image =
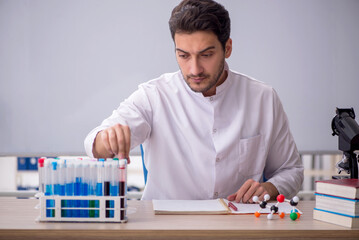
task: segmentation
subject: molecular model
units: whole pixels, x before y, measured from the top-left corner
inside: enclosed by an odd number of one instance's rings
[[[255,212],[255,216],[259,218],[261,209],[269,208],[272,212],[266,216],[269,220],[273,219],[273,214],[278,213],[279,209],[278,204],[283,202],[285,201],[290,203],[290,204],[293,208],[291,211],[290,217],[293,221],[299,218],[300,218],[300,214],[298,210],[295,206],[298,204],[299,200],[300,199],[296,196],[291,199],[292,200],[285,199],[284,195],[281,194],[277,196],[277,202],[276,204],[271,206],[272,207],[267,206],[267,202],[269,201],[270,197],[268,194],[266,194],[263,201],[259,201],[259,200],[258,196],[254,196],[252,200],[256,203],[259,203],[260,208],[259,211]],[[280,219],[285,217],[285,213],[280,211],[279,215]]]

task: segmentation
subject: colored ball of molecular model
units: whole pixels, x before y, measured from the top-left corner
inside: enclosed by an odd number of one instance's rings
[[[285,199],[284,195],[280,194],[277,197],[277,202],[276,204],[269,207],[267,204],[270,198],[271,197],[267,194],[266,194],[263,201],[259,201],[259,200],[258,196],[253,196],[252,200],[256,203],[259,203],[260,209],[259,211],[255,212],[255,217],[260,217],[261,213],[260,214],[261,209],[269,208],[270,210],[270,214],[266,215],[269,220],[273,219],[273,215],[279,212],[279,209],[278,204],[284,202],[289,202],[293,209],[291,210],[290,217],[293,221],[299,218],[300,218],[300,214],[298,210],[295,206],[297,206],[299,199],[297,196],[293,197],[291,200]],[[279,215],[280,219],[285,217],[285,213],[280,211]]]

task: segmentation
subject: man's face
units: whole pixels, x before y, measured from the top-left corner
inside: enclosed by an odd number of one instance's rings
[[[203,93],[204,96],[210,96],[216,94],[216,87],[225,81],[227,74],[224,70],[224,60],[230,56],[232,47],[230,38],[225,45],[226,53],[224,50],[216,35],[212,32],[208,31],[198,31],[190,34],[186,33],[175,33],[176,58],[184,78],[189,87],[194,91]]]

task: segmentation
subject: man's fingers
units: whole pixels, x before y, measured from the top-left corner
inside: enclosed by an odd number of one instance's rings
[[[267,193],[263,187],[261,186],[258,188],[257,188],[253,195],[253,196],[257,196],[261,202],[264,198],[264,195]],[[253,200],[251,199],[252,200],[251,203],[253,203]]]
[[[131,142],[131,134],[129,126],[123,126],[123,130],[125,141],[125,158],[129,159],[128,160],[128,164],[130,161],[129,157]]]
[[[227,199],[228,201],[232,201],[235,200],[237,194],[235,193],[233,194],[228,196]]]
[[[250,180],[252,179],[248,180],[240,187],[241,188],[237,191],[237,195],[235,201],[236,202],[240,202],[242,200],[243,203],[247,202],[242,199],[245,193],[247,192],[251,185],[251,181]]]
[[[264,200],[264,196],[269,193],[266,192],[268,191],[266,191],[262,192],[259,196],[259,200],[262,201]]]
[[[109,146],[110,144],[112,154],[117,153],[119,147],[117,143],[118,139],[117,133],[114,128],[109,128],[108,130]]]
[[[109,140],[108,131],[106,130],[104,130],[100,132],[100,137],[102,141],[102,143],[105,149],[108,153],[109,154],[113,154],[113,152],[112,152]]]
[[[123,126],[119,124],[113,126],[114,130],[115,131],[117,136],[117,140],[116,145],[118,146],[117,151],[114,152],[118,155],[118,157],[121,159],[125,158],[125,152],[126,146],[125,137],[123,129]]]
[[[237,192],[233,194],[228,196],[227,199],[230,201],[240,202],[241,201],[244,203],[253,203],[253,196],[258,196],[260,200],[264,200],[264,195],[268,193],[265,187],[260,183],[251,179],[249,179],[243,184]]]
[[[252,181],[250,185],[250,186],[247,191],[243,196],[242,201],[244,202],[248,202],[253,203],[252,198],[257,190],[257,189],[261,187],[260,183],[255,181]]]
[[[96,156],[107,157],[113,157],[117,154],[120,159],[127,159],[129,164],[130,160],[129,157],[131,141],[131,135],[130,128],[127,126],[119,124],[116,124],[98,133],[96,140],[96,144],[98,147],[96,150]]]

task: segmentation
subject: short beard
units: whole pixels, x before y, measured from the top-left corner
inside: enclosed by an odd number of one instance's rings
[[[197,90],[192,88],[189,83],[188,80],[190,78],[199,77],[203,77],[207,78],[211,76],[203,74],[197,75],[187,75],[186,78],[184,76],[182,70],[181,71],[182,75],[186,80],[186,82],[189,87],[192,91],[197,92],[204,93],[208,91],[217,84],[219,80],[223,73],[224,69],[224,63],[225,61],[223,57],[223,61],[221,63],[220,68],[219,66],[220,71],[218,71],[216,75],[213,79],[213,81],[209,82],[209,85],[204,89]]]

